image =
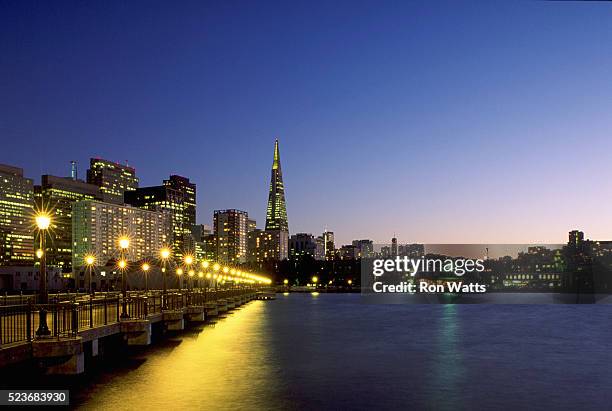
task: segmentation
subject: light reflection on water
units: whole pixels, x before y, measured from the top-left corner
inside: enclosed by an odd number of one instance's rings
[[[84,405],[89,408],[113,410],[131,408],[137,405],[155,408],[178,409],[236,409],[247,404],[255,408],[264,408],[272,402],[275,394],[274,375],[276,366],[269,348],[269,336],[262,332],[266,327],[266,301],[254,301],[234,312],[214,325],[202,328],[191,333],[181,334],[179,343],[162,343],[161,348],[154,347],[141,353],[144,360],[140,366],[99,386],[91,387]]]
[[[115,410],[142,407],[150,409],[299,409],[310,410],[333,409],[583,409],[609,409],[612,402],[612,315],[606,305],[362,305],[359,295],[278,294],[276,300],[250,302],[214,326],[188,332],[169,340],[163,340],[122,364],[91,377],[82,389],[71,392],[71,397],[86,408]]]

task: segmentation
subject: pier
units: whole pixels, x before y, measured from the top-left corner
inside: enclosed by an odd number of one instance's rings
[[[213,290],[176,290],[165,293],[160,291],[138,292],[129,293],[125,299],[118,293],[103,293],[74,297],[70,300],[58,300],[45,304],[36,304],[34,299],[26,299],[26,304],[0,305],[0,367],[27,361],[35,360],[45,374],[79,374],[85,372],[85,353],[94,357],[98,356],[107,338],[120,336],[126,346],[150,346],[154,327],[162,332],[180,332],[190,324],[209,321],[255,299],[270,299],[270,291],[255,287]],[[42,309],[47,311],[49,335],[36,335],[39,324],[39,313]]]

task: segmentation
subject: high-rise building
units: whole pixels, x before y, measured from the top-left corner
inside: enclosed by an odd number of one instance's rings
[[[568,246],[569,245],[574,247],[578,247],[582,245],[584,241],[584,232],[577,230],[573,230],[569,232]]]
[[[124,193],[138,189],[138,179],[134,168],[127,165],[123,165],[107,160],[96,158],[90,158],[90,167],[87,171],[87,182],[99,187],[102,194],[103,201],[118,204],[124,204]]]
[[[350,260],[358,258],[358,251],[356,246],[351,244],[352,245],[343,245],[338,251],[338,255],[340,259],[345,260]]]
[[[271,173],[271,177],[266,217],[266,221],[265,230],[278,230],[289,231],[283,181],[282,176],[278,139],[275,143],[273,163]]]
[[[33,181],[23,176],[23,169],[7,165],[0,164],[0,265],[10,266],[19,265],[34,265],[34,244],[33,211],[34,198]]]
[[[190,235],[192,231],[192,227],[196,225],[196,184],[190,182],[189,178],[176,175],[171,175],[169,179],[164,181],[163,185],[179,192],[183,195],[183,232]]]
[[[44,174],[41,179],[41,185],[35,189],[41,193],[37,196],[37,200],[43,203],[38,207],[48,207],[52,214],[53,228],[49,233],[51,241],[47,242],[48,253],[47,264],[58,267],[64,272],[70,272],[72,264],[72,206],[76,201],[85,200],[102,200],[102,195],[98,186],[68,177],[58,177]]]
[[[319,261],[325,260],[325,243],[324,236],[317,236],[315,240],[315,260],[321,260]]]
[[[326,230],[323,234],[324,250],[325,259],[329,260],[333,260],[335,257],[336,250],[335,249],[334,237],[334,233]]]
[[[247,227],[248,213],[244,211],[232,209],[226,210],[214,210],[214,234],[217,240],[217,258],[219,262],[230,264],[241,263],[246,262],[247,252]]]
[[[303,233],[299,233],[291,236],[289,240],[289,258],[293,260],[298,260],[306,256],[315,257],[316,250],[317,246],[315,238],[312,234]]]
[[[368,239],[364,239],[362,240],[353,240],[352,245],[356,247],[356,258],[368,258],[373,256],[374,250],[373,245],[373,241]]]
[[[122,205],[90,200],[83,200],[74,203],[72,212],[73,266],[74,270],[84,265],[83,260],[87,254],[92,254],[96,257],[98,265],[106,265],[109,260],[116,260],[119,256],[118,239],[123,236],[128,236],[130,240],[130,246],[125,256],[130,261],[139,261],[145,259],[157,259],[160,249],[168,244],[171,234],[171,214],[166,211],[149,211],[126,205]]]
[[[397,238],[393,237],[392,239],[391,248],[391,257],[397,257],[398,255],[398,245]]]
[[[166,211],[170,213],[172,222],[172,235],[168,240],[173,249],[173,254],[176,261],[181,261],[185,251],[192,251],[192,244],[186,244],[185,240],[186,235],[191,235],[191,231],[186,233],[184,227],[187,220],[184,215],[185,209],[185,193],[175,189],[168,185],[160,185],[162,186],[143,187],[125,193],[125,202],[130,205],[143,209],[153,211]]]

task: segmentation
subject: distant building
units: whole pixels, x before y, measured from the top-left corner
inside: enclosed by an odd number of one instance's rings
[[[372,240],[365,239],[361,240],[352,240],[352,244],[356,249],[356,258],[367,258],[372,257],[374,253],[373,242]]]
[[[157,259],[161,248],[168,244],[171,234],[172,221],[170,213],[162,211],[150,211],[128,206],[89,200],[85,200],[73,203],[72,221],[73,235],[73,270],[83,266],[84,255],[93,254],[96,258],[98,266],[106,265],[109,260],[116,260],[120,255],[118,245],[118,239],[123,236],[127,236],[131,239],[129,248],[125,257],[130,261],[139,261],[143,259]]]
[[[398,245],[397,238],[393,237],[392,239],[391,248],[391,257],[395,257],[398,256]]]
[[[321,260],[319,261],[325,260],[325,241],[323,236],[319,236],[315,238],[315,252],[314,256],[315,260]]]
[[[247,252],[247,227],[248,213],[244,211],[233,209],[226,210],[214,210],[214,234],[217,239],[217,260],[223,263],[233,264],[246,262]]]
[[[412,258],[419,258],[425,254],[425,248],[423,244],[407,244],[403,245],[398,245],[398,256],[404,256]]]
[[[70,272],[72,265],[72,206],[76,201],[85,200],[102,200],[102,194],[98,186],[68,177],[58,177],[44,174],[41,179],[41,185],[36,188],[38,201],[49,207],[52,213],[53,230],[49,231],[50,241],[47,242],[48,253],[47,258],[47,265],[60,267],[62,272]]]
[[[90,167],[87,171],[87,183],[95,185],[99,187],[102,195],[103,201],[118,204],[124,204],[124,193],[138,189],[138,179],[134,168],[129,166],[98,158],[90,158]]]
[[[382,245],[380,254],[382,258],[387,258],[391,257],[391,247],[389,246],[383,246]]]
[[[278,230],[264,230],[256,229],[248,233],[248,261],[251,262],[261,263],[267,261],[281,261],[288,258],[288,250],[286,247],[288,244],[288,234],[286,231]]]
[[[343,260],[347,260],[356,259],[358,255],[358,250],[356,246],[352,245],[343,245],[338,251],[338,257]]]
[[[323,234],[324,247],[324,251],[325,259],[329,260],[333,260],[335,257],[336,252],[335,247],[334,237],[334,233],[330,231],[325,231]]]
[[[23,169],[7,165],[0,164],[0,265],[6,266],[29,265],[34,265],[34,238],[33,215],[34,194],[33,181],[23,176]]]
[[[317,246],[315,238],[312,234],[302,233],[297,234],[293,235],[289,238],[289,258],[293,260],[298,260],[306,256],[310,256],[315,258],[316,250]]]
[[[576,230],[574,230],[569,232],[569,236],[568,245],[578,247],[582,245],[584,241],[584,232]]]

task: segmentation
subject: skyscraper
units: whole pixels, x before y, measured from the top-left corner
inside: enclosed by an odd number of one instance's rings
[[[33,265],[34,259],[33,201],[34,203],[33,180],[23,177],[23,169],[16,167],[0,164],[0,265]]]
[[[109,202],[117,204],[124,204],[124,193],[138,189],[138,179],[135,173],[135,169],[129,166],[98,158],[90,158],[90,169],[87,170],[87,182],[95,185],[99,187],[105,202]]]
[[[183,233],[188,234],[192,233],[192,229],[196,224],[196,184],[190,182],[189,178],[176,175],[171,175],[169,179],[164,181],[164,186],[169,187],[183,194]]]
[[[183,193],[167,185],[162,186],[142,187],[134,191],[125,192],[125,201],[126,203],[136,207],[152,211],[167,211],[171,214],[172,234],[168,240],[172,245],[173,251],[173,255],[176,261],[181,261],[185,248],[185,232],[183,227],[185,222],[184,211],[184,197]]]
[[[231,209],[227,210],[214,210],[214,234],[217,240],[217,258],[219,262],[231,264],[234,263],[242,263],[246,262],[247,252],[247,227],[248,213],[240,210]]]
[[[75,202],[81,200],[97,200],[103,198],[98,186],[68,177],[58,177],[44,174],[41,179],[41,186],[36,188],[38,201],[50,208],[55,228],[49,232],[52,241],[47,243],[48,251],[47,263],[52,266],[60,267],[62,271],[67,272],[71,271],[72,255],[72,207]]]
[[[274,158],[271,173],[271,177],[265,227],[266,230],[277,230],[288,231],[288,223],[283,182],[279,149],[279,144],[278,139],[275,141]]]
[[[266,218],[265,231],[269,240],[264,244],[267,249],[265,253],[268,259],[281,261],[288,257],[288,242],[289,238],[288,223],[285,199],[284,186],[282,176],[279,147],[279,143],[277,139],[275,143],[273,163],[272,167]]]

